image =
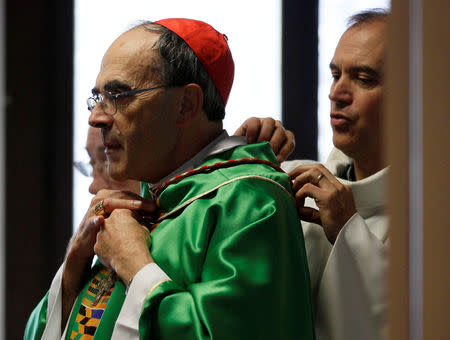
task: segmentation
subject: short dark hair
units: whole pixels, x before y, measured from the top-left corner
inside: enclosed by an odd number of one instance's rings
[[[347,24],[348,29],[359,25],[365,23],[372,23],[377,21],[381,21],[385,22],[390,14],[390,10],[383,8],[372,8],[374,9],[369,9],[361,11],[353,15],[348,19]]]
[[[155,44],[163,60],[162,76],[166,86],[181,86],[191,83],[195,83],[199,85],[203,92],[203,109],[210,121],[218,121],[223,119],[225,115],[225,106],[219,92],[214,83],[196,55],[183,39],[173,32],[165,27],[156,23],[149,21],[145,21],[132,28],[133,29],[141,27],[148,31],[160,34],[159,38]]]

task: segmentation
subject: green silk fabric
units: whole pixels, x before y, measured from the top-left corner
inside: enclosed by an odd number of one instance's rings
[[[171,277],[172,281],[161,283],[150,292],[141,315],[139,327],[142,339],[314,339],[314,335],[309,280],[302,230],[294,203],[284,191],[274,184],[256,178],[247,178],[230,183],[188,205],[181,213],[162,221],[152,234],[152,255],[158,265]],[[192,197],[200,194],[230,179],[249,174],[269,178],[281,184],[290,192],[290,182],[288,176],[262,164],[248,164],[219,169],[211,173],[194,175],[168,187],[159,197],[159,203],[162,209],[168,212]],[[249,158],[259,158],[278,163],[268,143],[262,143],[237,147],[207,160],[203,166],[232,159]],[[148,193],[144,190],[143,195],[149,197]]]
[[[48,292],[35,308],[32,313],[27,323],[25,330],[24,339],[27,340],[37,340],[41,339],[43,333],[45,328],[46,322],[46,318],[48,297],[49,293]]]
[[[225,185],[213,192],[196,200],[180,211],[163,220],[152,233],[151,254],[155,261],[171,279],[156,286],[149,292],[140,315],[139,325],[140,339],[314,339],[314,332],[309,277],[302,231],[294,203],[291,197],[276,184],[257,178],[244,178]],[[276,181],[290,192],[290,182],[288,176],[262,164],[242,164],[236,166],[218,169],[208,173],[196,174],[166,188],[159,197],[159,204],[164,211],[169,212],[184,202],[230,179],[247,175],[256,175]],[[258,158],[277,163],[268,142],[237,147],[209,158],[204,165],[240,158]],[[100,323],[96,336],[103,331],[100,326],[114,328],[113,324]],[[143,196],[149,198],[147,187],[143,182],[142,189]]]

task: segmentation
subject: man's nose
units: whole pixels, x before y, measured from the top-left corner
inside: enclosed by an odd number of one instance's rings
[[[96,195],[99,190],[104,189],[110,189],[110,185],[109,176],[106,174],[100,174],[96,168],[94,168],[93,171],[92,177],[92,181],[89,187],[89,191],[90,193]]]
[[[99,182],[96,178],[92,178],[92,181],[89,187],[89,192],[94,195],[96,195],[99,190],[102,189],[102,188]]]
[[[331,87],[329,95],[329,99],[333,102],[336,102],[348,104],[351,103],[352,99],[352,93],[350,81],[344,77],[341,77],[333,83]]]
[[[90,115],[89,118],[89,125],[93,127],[102,128],[106,128],[111,127],[114,121],[114,120],[113,116],[109,115],[110,114],[105,113],[100,104],[97,104],[92,110]]]

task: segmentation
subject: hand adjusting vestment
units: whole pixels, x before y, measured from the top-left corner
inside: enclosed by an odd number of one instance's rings
[[[352,160],[337,149],[333,149],[325,166],[343,183],[351,187],[357,211],[343,226],[333,246],[328,240],[321,226],[313,223],[302,222],[310,273],[315,317],[317,340],[378,340],[387,338],[386,325],[386,307],[385,276],[387,260],[388,224],[385,208],[385,183],[389,168],[385,168],[370,176],[357,182],[346,179]],[[311,161],[286,161],[282,165],[283,169],[288,172]],[[313,199],[305,199],[305,205],[317,208]]]
[[[152,233],[151,255],[169,279],[158,282],[147,291],[141,310],[130,310],[128,300],[134,281],[127,295],[122,281],[118,280],[114,288],[94,339],[114,339],[121,330],[129,327],[120,321],[126,309],[137,315],[138,320],[135,339],[314,339],[308,272],[302,232],[291,196],[288,176],[265,164],[240,164],[189,176],[163,190],[159,197],[159,205],[165,212],[169,212],[196,196],[202,196],[162,221]],[[277,163],[268,143],[262,143],[237,147],[207,158],[203,166],[235,159],[256,158]],[[25,339],[38,339],[46,326],[48,297],[45,298],[31,315]],[[150,195],[149,190],[143,190],[144,197]]]

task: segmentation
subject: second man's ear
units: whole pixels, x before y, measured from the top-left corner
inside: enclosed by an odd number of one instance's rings
[[[177,122],[182,125],[187,124],[198,118],[202,111],[203,105],[203,92],[201,88],[198,84],[192,83],[183,86],[183,94],[182,105],[181,110],[178,116]]]

